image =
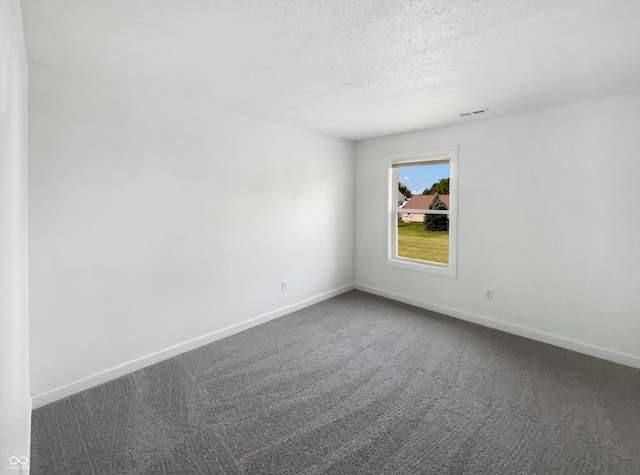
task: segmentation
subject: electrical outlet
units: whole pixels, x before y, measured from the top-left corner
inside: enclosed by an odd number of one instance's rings
[[[281,291],[287,291],[287,282],[288,281],[285,280],[281,281]]]
[[[493,298],[493,291],[492,289],[489,289],[485,290],[485,299],[490,300],[494,299]]]

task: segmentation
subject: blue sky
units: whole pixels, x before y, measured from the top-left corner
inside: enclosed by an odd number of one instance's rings
[[[406,185],[409,190],[414,194],[421,194],[425,188],[429,188],[435,183],[442,179],[450,176],[450,164],[438,164],[436,165],[429,165],[402,167],[398,168],[398,175],[399,181]]]

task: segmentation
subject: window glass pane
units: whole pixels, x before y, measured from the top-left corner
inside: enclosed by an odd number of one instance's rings
[[[449,191],[450,163],[440,164],[425,164],[416,166],[398,167],[398,180],[410,190],[412,195],[431,194],[438,192],[441,194],[449,195]]]
[[[398,245],[397,253],[398,257],[402,257],[416,259],[444,264],[448,264],[449,246],[449,237],[447,231],[434,231],[426,230],[422,219],[423,215],[411,216],[411,220],[407,221],[400,219],[398,221],[398,237],[397,241]],[[430,215],[444,218],[445,220],[449,217],[445,215]]]
[[[443,211],[449,210],[449,197],[450,163],[426,164],[398,168],[399,189],[408,190],[412,193],[401,206],[403,211],[398,213],[397,244],[397,256],[444,264],[448,264],[449,252],[449,216],[445,214],[429,214],[425,215],[416,211],[427,209]],[[405,196],[410,194],[405,191]]]

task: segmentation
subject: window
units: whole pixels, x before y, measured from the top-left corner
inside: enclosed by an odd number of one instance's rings
[[[389,175],[389,249],[388,264],[397,267],[456,278],[457,210],[457,146],[443,149],[432,150],[394,157],[390,162]],[[411,197],[404,200],[401,189],[408,195],[407,189],[411,191]]]

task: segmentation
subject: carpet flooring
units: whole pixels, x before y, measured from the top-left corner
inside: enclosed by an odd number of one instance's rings
[[[35,410],[33,414],[31,474],[297,474],[640,474],[640,371],[461,321],[357,291],[353,291]]]

